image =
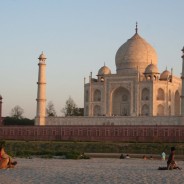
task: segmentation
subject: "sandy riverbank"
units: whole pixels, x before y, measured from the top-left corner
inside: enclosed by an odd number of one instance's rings
[[[76,160],[54,159],[43,159],[37,158],[29,159],[25,159],[17,158],[18,164],[15,169],[0,170],[0,184],[85,184],[115,184],[125,183],[128,184],[160,184],[173,183],[182,184],[184,176],[184,170],[168,170],[164,171],[156,170],[160,166],[166,166],[166,161],[157,160],[153,160],[133,159],[134,158],[127,159],[105,158],[94,158],[87,160]],[[184,169],[184,161],[178,161],[178,164]]]

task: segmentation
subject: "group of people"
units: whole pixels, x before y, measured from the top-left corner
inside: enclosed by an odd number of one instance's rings
[[[14,168],[17,163],[16,161],[13,161],[12,157],[8,155],[5,151],[3,146],[0,146],[0,169]],[[175,151],[175,147],[171,147],[171,149],[167,162],[167,167],[160,167],[157,169],[162,170],[168,170],[177,169],[181,169],[177,164],[175,160],[174,161]],[[129,158],[131,157],[129,155],[123,156],[125,155],[121,154],[120,159]],[[165,160],[166,156],[165,152],[163,152],[161,156],[162,156],[162,160]],[[143,159],[147,158],[143,156]]]
[[[181,169],[177,164],[174,158],[175,154],[175,147],[171,147],[169,156],[167,162],[167,166],[165,167],[160,167],[157,169],[162,170],[168,170],[177,169],[181,170]],[[165,162],[166,156],[165,152],[162,152],[161,156],[162,160],[164,160]],[[120,156],[120,159],[129,158],[130,158],[129,155],[124,156],[122,153]],[[144,154],[143,159],[146,160],[147,160],[147,158]],[[150,158],[152,161],[153,157],[151,156],[150,156],[149,160]]]
[[[13,161],[12,157],[8,155],[5,151],[3,146],[0,146],[0,169],[14,168],[17,163],[16,161]]]
[[[151,155],[148,159],[146,155],[143,155],[142,159],[143,158],[145,160],[149,159],[152,160],[153,158]]]

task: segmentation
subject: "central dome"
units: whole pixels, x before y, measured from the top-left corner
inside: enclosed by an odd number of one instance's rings
[[[115,57],[116,69],[118,74],[131,73],[135,73],[138,69],[143,74],[147,66],[151,63],[155,65],[157,65],[157,55],[155,49],[140,36],[139,35],[137,32],[137,27],[136,29],[136,33],[119,48],[117,52]]]

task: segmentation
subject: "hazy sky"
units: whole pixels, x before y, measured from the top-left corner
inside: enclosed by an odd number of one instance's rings
[[[184,45],[184,10],[184,0],[97,0],[0,0],[0,82],[1,85],[0,92],[3,98],[3,116],[8,116],[14,106],[19,105],[25,110],[24,116],[30,118],[34,118],[36,114],[37,82],[38,78],[38,58],[43,50],[47,57],[46,75],[47,79],[47,102],[52,101],[59,117],[61,114],[61,110],[65,105],[66,100],[71,96],[75,102],[79,107],[83,107],[83,95],[84,77],[88,78],[91,71],[93,72],[93,77],[97,75],[99,69],[105,64],[111,69],[112,73],[116,73],[115,62],[115,56],[117,49],[135,33],[135,23],[138,22],[138,31],[140,35],[156,49],[158,57],[158,68],[161,73],[166,67],[170,70],[173,66],[174,75],[180,76],[182,63],[181,57],[182,53],[181,50]]]

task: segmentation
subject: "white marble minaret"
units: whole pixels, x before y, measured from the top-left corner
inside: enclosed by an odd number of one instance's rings
[[[46,109],[46,65],[45,60],[46,62],[46,57],[43,53],[39,56],[39,60],[38,67],[39,65],[38,79],[38,83],[37,81],[38,86],[37,93],[37,100],[36,98],[37,104],[36,120],[35,123],[37,125],[45,125]]]
[[[182,82],[182,88],[181,101],[181,115],[184,116],[184,48],[183,46],[182,53],[183,51],[182,60],[182,72],[181,76]]]

